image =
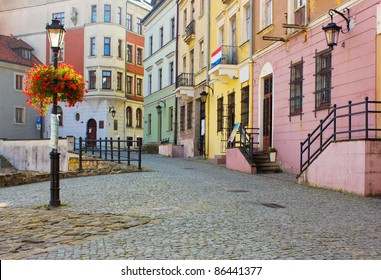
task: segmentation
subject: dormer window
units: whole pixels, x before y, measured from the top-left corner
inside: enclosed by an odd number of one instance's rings
[[[31,60],[31,52],[30,50],[22,49],[21,50],[21,55],[23,59]]]

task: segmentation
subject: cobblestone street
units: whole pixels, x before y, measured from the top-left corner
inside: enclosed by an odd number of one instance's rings
[[[51,211],[34,209],[49,202],[49,182],[0,188],[0,203],[7,208],[0,208],[1,240],[0,259],[295,259],[381,259],[381,200],[377,198],[366,198],[333,191],[308,187],[296,184],[293,176],[287,174],[251,175],[228,170],[223,166],[208,163],[203,160],[172,159],[155,155],[144,155],[143,167],[152,169],[152,172],[130,173],[60,180],[61,200],[67,206]]]

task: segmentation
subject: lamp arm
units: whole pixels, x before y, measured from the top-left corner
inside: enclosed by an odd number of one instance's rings
[[[344,32],[342,29],[341,31],[343,34],[348,32],[350,29],[350,10],[348,8],[344,8],[343,11],[344,12],[341,12],[335,9],[331,9],[329,10],[329,14],[331,18],[331,22],[333,21],[333,17],[334,13],[335,13],[341,16],[346,21],[347,25],[347,30]]]

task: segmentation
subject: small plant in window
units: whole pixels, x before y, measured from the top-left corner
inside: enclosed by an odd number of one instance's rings
[[[70,107],[74,107],[76,103],[83,101],[85,92],[87,93],[85,86],[85,82],[81,74],[75,71],[71,65],[61,63],[56,70],[53,66],[45,65],[36,65],[27,72],[27,78],[25,82],[26,86],[23,91],[27,98],[26,101],[29,107],[33,107],[38,111],[40,115],[46,115],[48,108],[53,102],[53,95],[55,91],[57,94],[57,101],[64,102]]]

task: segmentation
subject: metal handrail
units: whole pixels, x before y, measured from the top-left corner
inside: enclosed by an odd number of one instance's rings
[[[381,132],[381,128],[376,128],[376,114],[381,113],[381,111],[376,110],[377,104],[381,105],[381,101],[369,101],[367,96],[364,101],[353,103],[350,100],[347,105],[340,106],[334,105],[332,110],[324,119],[320,120],[320,124],[310,133],[308,135],[307,139],[300,143],[300,172],[299,177],[308,167],[328,146],[332,141],[336,141],[340,136],[340,140],[365,139],[373,139],[377,138],[377,131]],[[360,118],[360,123],[356,125],[352,124],[355,118]],[[370,116],[371,114],[375,115],[373,121],[370,126]],[[375,106],[373,110],[368,109],[371,106]],[[348,110],[342,114],[341,110]],[[326,136],[323,132],[327,132]],[[361,119],[363,117],[366,119]]]
[[[258,139],[259,132],[259,128],[246,128],[242,125],[240,125],[236,136],[230,146],[231,147],[237,147],[242,148],[245,153],[249,156],[251,160],[253,159],[253,155],[255,147],[259,144]]]

